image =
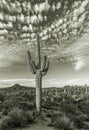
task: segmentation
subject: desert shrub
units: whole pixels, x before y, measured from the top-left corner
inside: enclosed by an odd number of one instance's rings
[[[87,127],[86,124],[83,123],[86,122],[87,118],[87,116],[83,114],[76,116],[72,116],[71,120],[73,121],[75,126],[78,128],[83,128]]]
[[[83,129],[88,130],[89,130],[89,122],[84,122],[83,125]]]
[[[46,117],[51,118],[53,115],[51,113],[47,113],[46,116]]]
[[[10,117],[6,116],[8,117],[6,117],[1,121],[0,126],[0,130],[8,130],[6,129],[10,130],[10,127],[11,121]]]
[[[74,127],[73,122],[70,121],[69,118],[64,115],[65,116],[60,117],[56,117],[55,120],[53,117],[51,121],[52,125],[56,127],[56,128],[60,128],[62,130],[74,130]]]
[[[16,96],[14,93],[14,96],[12,95],[5,100],[4,100],[2,104],[2,108],[10,109],[9,108],[11,109],[15,107],[18,107],[24,110],[30,110],[28,109],[33,110],[35,107],[34,103],[35,105],[34,101],[29,100],[31,101],[29,103],[29,101],[26,96],[25,98],[23,95],[16,94]]]
[[[77,116],[73,117],[73,119],[74,123],[77,128],[83,128],[83,120],[79,117],[78,116],[76,117]]]
[[[26,112],[21,109],[17,108],[14,108],[13,110],[9,112],[7,118],[3,119],[3,121],[1,123],[1,128],[6,128],[10,127],[8,128],[19,127],[23,127],[27,125],[27,124],[32,122],[34,119],[34,118],[31,114],[31,113],[26,111]]]
[[[23,109],[16,108],[12,110],[8,115],[11,119],[13,124],[15,125],[13,126],[24,126],[29,123],[33,121],[34,119],[34,118],[31,113],[32,112],[26,111],[21,110]]]
[[[77,107],[78,106],[73,105],[72,103],[68,104],[64,103],[66,104],[61,104],[61,110],[67,114],[70,114],[68,113],[73,114],[77,114],[78,110],[79,111]]]
[[[2,115],[8,115],[8,114],[10,110],[9,108],[3,108],[2,111]]]
[[[14,101],[8,100],[2,104],[2,110],[1,111],[3,115],[8,115],[9,112],[15,107],[13,103],[12,102]]]
[[[26,114],[25,117],[26,115],[26,119],[28,123],[30,123],[34,121],[35,117],[34,113],[29,111],[28,111],[24,114]]]
[[[9,109],[13,107],[14,105],[14,101],[11,99],[7,99],[6,101],[5,99],[2,105],[3,108]]]
[[[89,116],[89,101],[88,103],[85,101],[81,101],[78,105],[79,109],[83,112],[88,114]]]
[[[1,112],[3,107],[2,106],[2,102],[0,100],[0,112]]]
[[[4,94],[5,93],[0,92],[0,101],[4,101],[4,96],[5,98]]]
[[[24,110],[33,110],[35,107],[34,103],[24,101],[20,101],[22,102],[19,102],[19,108],[23,109]]]
[[[53,110],[55,111],[48,111],[50,112],[47,111],[46,117],[53,118],[60,117],[61,118],[62,117],[64,113],[61,111]]]
[[[23,126],[27,124],[26,115],[25,117],[25,112],[23,110],[17,108],[13,109],[10,113],[9,111],[8,117],[9,116],[11,120],[11,125],[16,126],[14,127]]]

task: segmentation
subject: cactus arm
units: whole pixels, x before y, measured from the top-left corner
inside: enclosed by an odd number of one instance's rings
[[[29,51],[27,53],[29,66],[30,66],[30,71],[34,74],[36,74],[36,69],[33,64],[33,61],[31,59],[31,55]]]
[[[30,51],[27,51],[27,55],[29,60],[31,60],[31,56]]]
[[[47,59],[47,56],[44,56],[43,58],[43,62],[41,68],[42,72],[45,68]]]
[[[47,59],[46,64],[46,65],[42,72],[48,71],[49,67],[49,61]]]
[[[45,76],[47,74],[49,66],[49,61],[47,59],[46,64],[45,68],[42,70],[42,76]]]
[[[30,71],[33,73],[31,74],[36,74],[36,71],[33,66],[31,61],[29,61],[29,63]]]
[[[32,66],[33,66],[36,71],[37,69],[37,67],[34,61],[30,60],[32,61]]]
[[[42,71],[42,76],[45,76],[46,75],[48,71],[44,71],[43,73]]]

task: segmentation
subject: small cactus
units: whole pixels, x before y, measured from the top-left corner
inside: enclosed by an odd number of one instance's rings
[[[42,76],[45,76],[48,70],[49,66],[49,62],[46,55],[45,57],[44,55],[43,60],[43,62],[41,62],[41,60],[40,47],[39,36],[37,33],[37,42],[36,55],[36,59],[37,59],[36,63],[32,60],[31,56],[30,51],[27,52],[28,58],[30,69],[30,71],[34,74],[36,74],[36,108],[39,115],[41,112],[41,102],[42,94],[41,96],[42,92]]]

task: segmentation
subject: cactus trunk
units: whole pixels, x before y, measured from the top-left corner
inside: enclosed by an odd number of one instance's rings
[[[37,113],[40,114],[41,112],[41,105],[42,91],[42,75],[40,70],[37,70],[36,77],[36,105]]]
[[[41,100],[42,94],[41,96],[42,86],[42,76],[40,68],[41,66],[41,61],[40,48],[39,36],[37,33],[37,42],[36,53],[37,65],[37,69],[38,67],[36,74],[36,105],[37,113],[40,114],[41,112]]]
[[[36,59],[37,64],[37,68],[40,69],[41,65],[41,61],[40,48],[39,35],[37,33],[37,40],[36,53],[36,57],[37,61]]]

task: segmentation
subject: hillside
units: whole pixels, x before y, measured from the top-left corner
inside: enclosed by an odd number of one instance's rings
[[[12,92],[20,91],[31,90],[35,90],[35,88],[31,87],[22,86],[18,84],[14,84],[16,85],[10,86],[12,87],[0,88],[0,92],[2,91],[5,92],[9,92],[7,93]]]

